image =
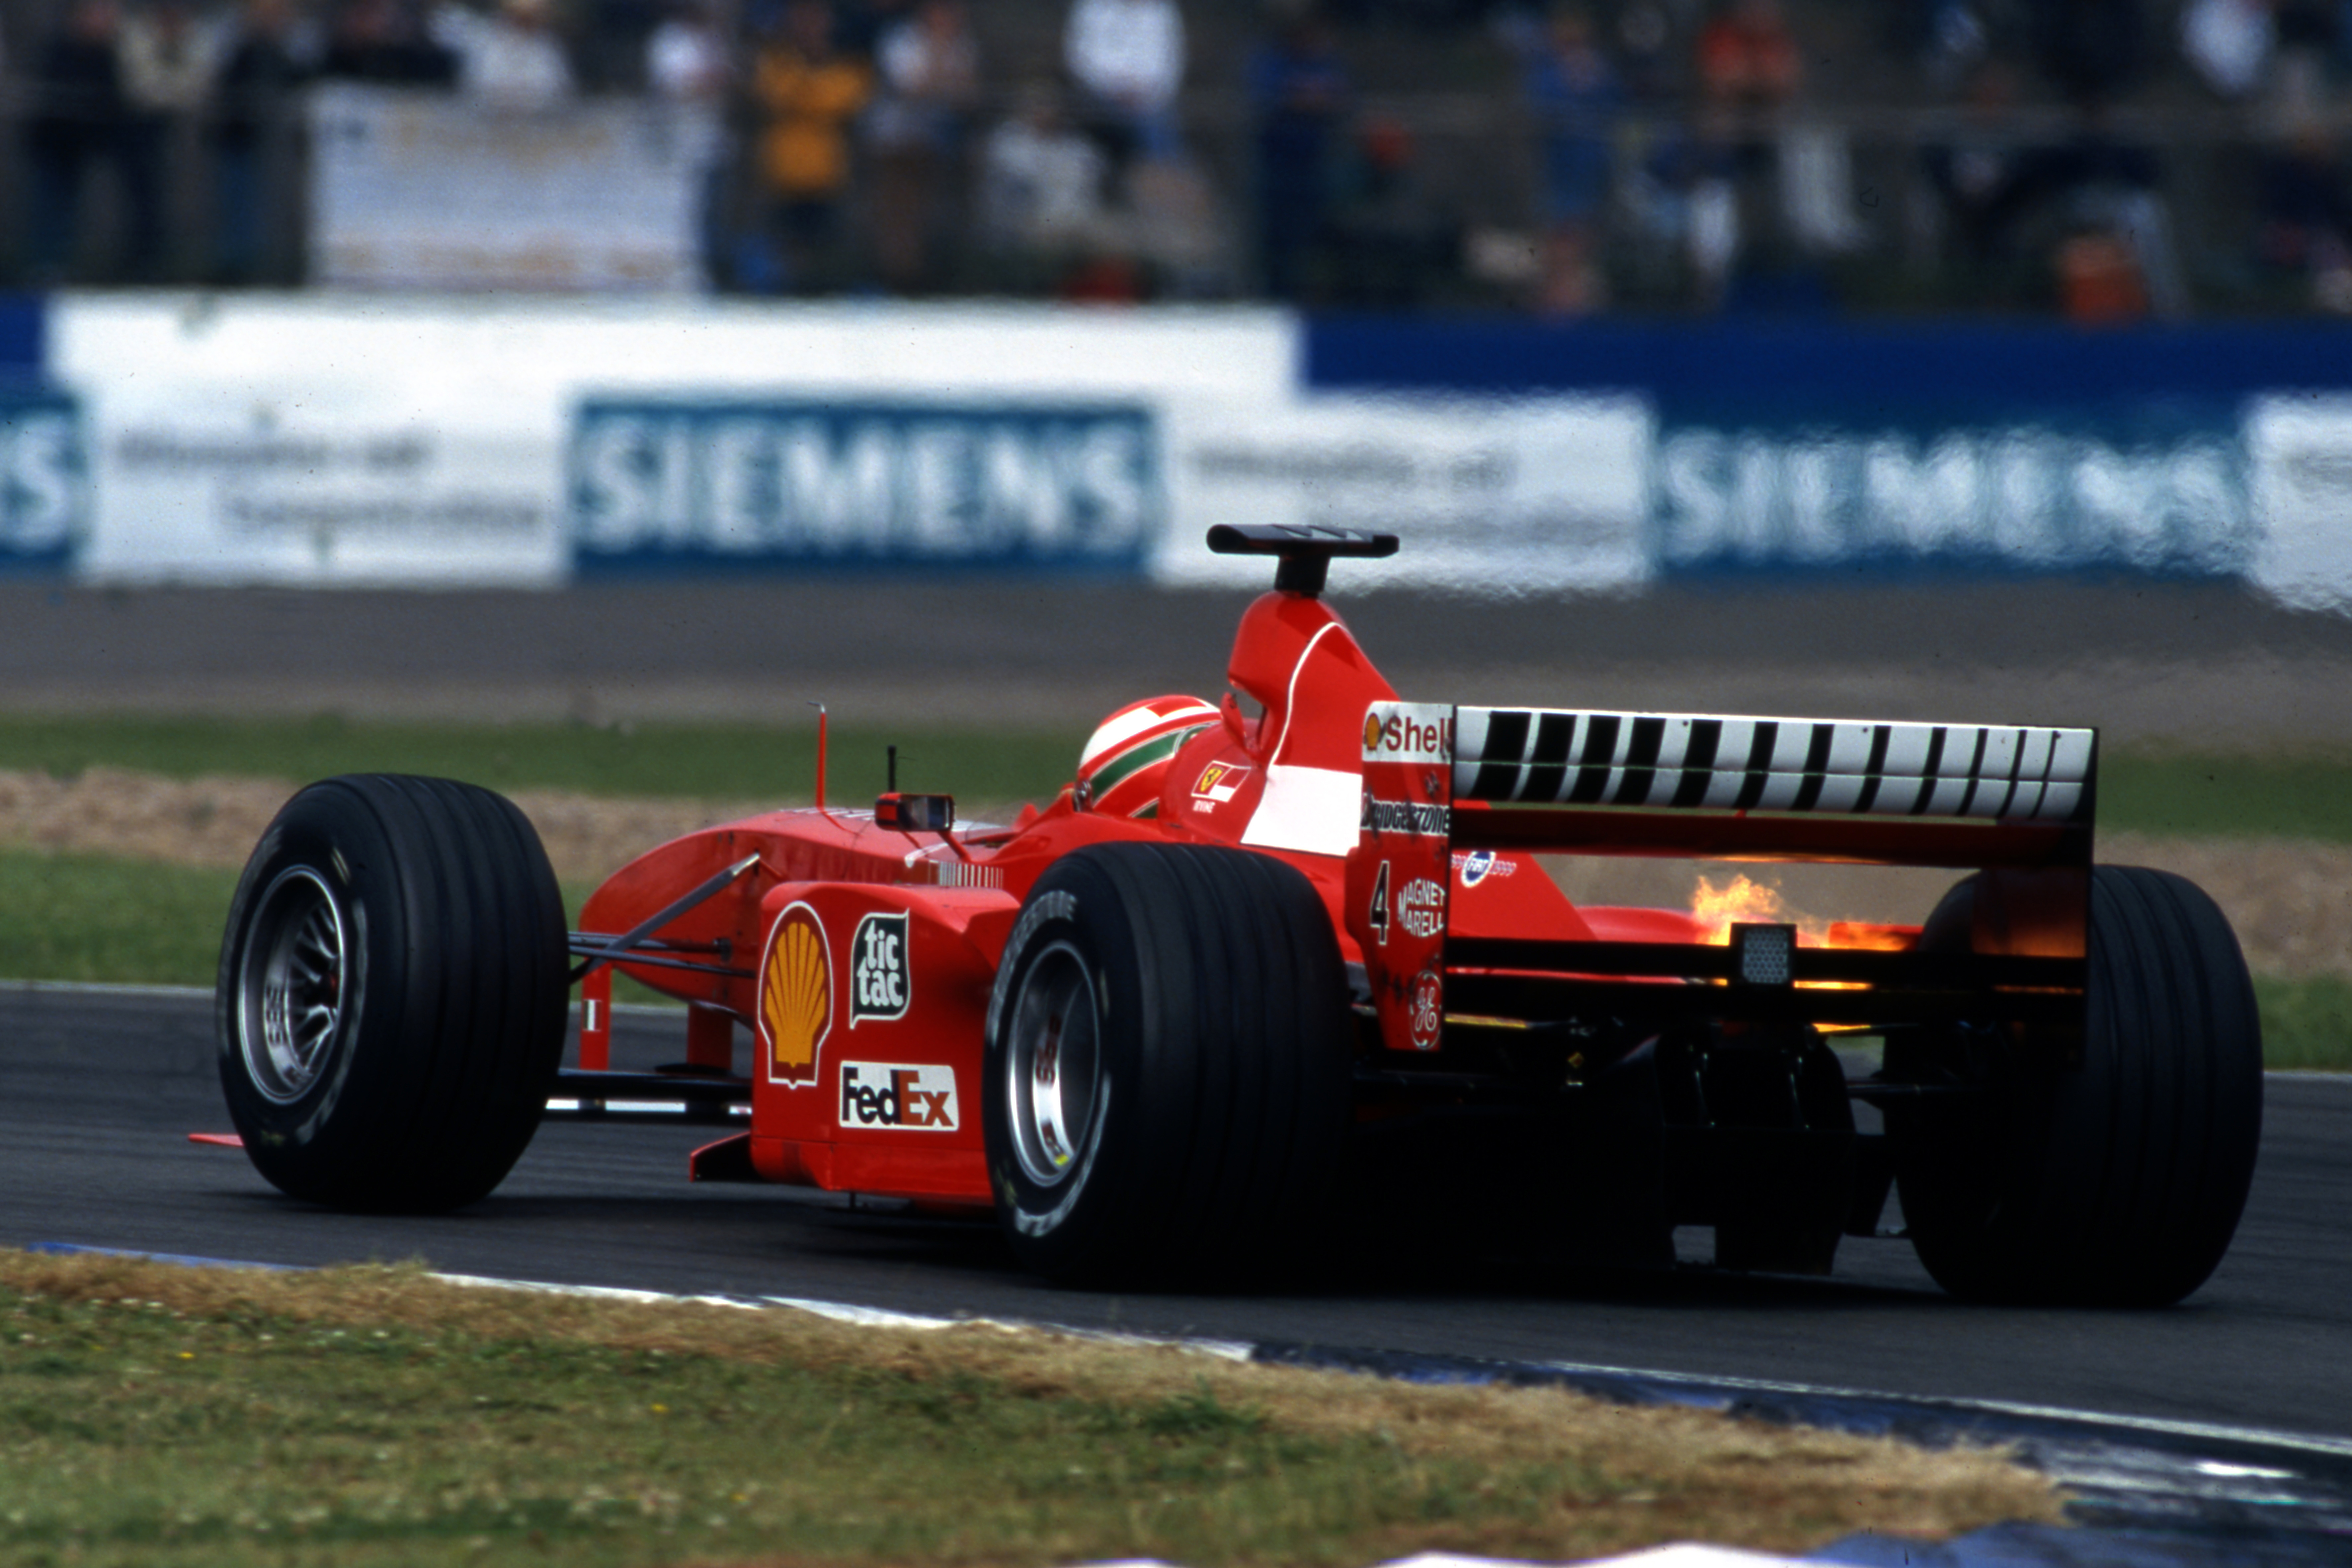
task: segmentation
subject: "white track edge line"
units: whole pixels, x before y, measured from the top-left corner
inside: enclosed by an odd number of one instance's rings
[[[2352,1436],[2336,1437],[2249,1426],[2106,1413],[1973,1397],[1896,1394],[1834,1386],[1610,1366],[1559,1361],[1516,1363],[1544,1371],[1648,1380],[1670,1384],[1828,1398],[1896,1402],[1910,1405],[1924,1405],[2079,1425],[2095,1425],[2169,1436],[2286,1447],[2338,1458],[2352,1458]]]
[[[152,984],[10,979],[0,981],[0,993],[26,993],[164,998],[210,998],[215,994],[213,987]]]
[[[1563,1373],[1639,1379],[1677,1386],[1922,1405],[2082,1425],[2096,1425],[2168,1436],[2285,1447],[2338,1458],[2352,1458],[2352,1437],[2329,1437],[2256,1427],[2096,1412],[1980,1398],[1898,1394],[1832,1386],[1557,1361],[1500,1363]],[[814,1299],[767,1295],[749,1299],[719,1296],[692,1297],[614,1287],[570,1286],[462,1275],[435,1274],[436,1278],[456,1284],[646,1303],[693,1302],[750,1308],[777,1306],[856,1325],[927,1331],[979,1326],[1011,1332],[1035,1332],[1111,1344],[1179,1349],[1233,1361],[1249,1361],[1256,1347],[1249,1342],[1190,1337],[1128,1334],[1046,1322],[984,1318],[951,1319]]]
[[[1246,1342],[1179,1336],[1155,1336],[992,1318],[947,1318],[815,1299],[782,1296],[683,1295],[616,1287],[567,1285],[436,1272],[430,1277],[463,1287],[498,1289],[654,1305],[680,1303],[722,1306],[751,1310],[782,1308],[852,1325],[929,1331],[959,1328],[982,1328],[1013,1333],[1034,1332],[1119,1346],[1177,1349],[1237,1362],[1251,1361],[1256,1347]]]

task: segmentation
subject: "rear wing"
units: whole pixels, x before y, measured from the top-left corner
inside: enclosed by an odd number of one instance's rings
[[[1431,1050],[1462,1016],[1542,1023],[1646,1016],[1895,1026],[1952,1018],[2080,1026],[2096,758],[2091,729],[1848,721],[1373,702],[1363,721],[1363,812],[1348,881],[1348,927],[1362,951],[1384,1041],[1391,1048]],[[1968,953],[1800,948],[1790,927],[1736,928],[1731,945],[1449,938],[1447,913],[1454,851],[1475,849],[1945,867],[1984,871]]]

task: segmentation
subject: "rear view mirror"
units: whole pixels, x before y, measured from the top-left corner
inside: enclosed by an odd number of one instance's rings
[[[954,806],[951,795],[892,793],[878,795],[876,802],[875,819],[878,826],[909,832],[923,831],[942,833],[953,828]]]

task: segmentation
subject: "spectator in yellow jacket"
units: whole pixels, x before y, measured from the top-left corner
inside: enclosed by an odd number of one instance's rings
[[[813,292],[839,279],[843,206],[852,180],[850,130],[873,91],[872,71],[866,63],[835,51],[830,0],[792,0],[776,32],[758,51],[752,73],[752,91],[762,117],[756,163],[766,225],[780,248],[781,276],[772,282],[796,292]]]

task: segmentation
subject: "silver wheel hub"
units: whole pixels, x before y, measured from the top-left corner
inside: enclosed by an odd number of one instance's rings
[[[1013,1011],[1005,1069],[1013,1148],[1025,1176],[1039,1187],[1053,1188],[1069,1177],[1087,1142],[1101,1100],[1100,1035],[1091,972],[1084,957],[1069,942],[1053,943],[1030,965]]]
[[[297,867],[282,870],[261,895],[242,957],[238,985],[238,1030],[247,1078],[267,1100],[282,1104],[296,1101],[313,1088],[330,1061],[346,999],[349,959],[346,925],[341,906],[323,879],[310,868]]]

